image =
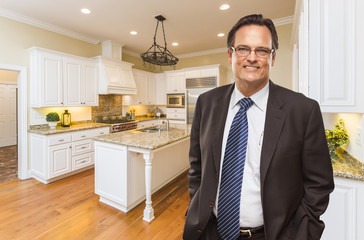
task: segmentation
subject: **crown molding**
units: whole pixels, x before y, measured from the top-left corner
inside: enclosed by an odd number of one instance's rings
[[[284,17],[282,18],[274,19],[273,22],[275,26],[280,26],[288,24],[292,24],[294,21],[294,17],[293,15],[291,16]]]
[[[0,9],[0,16],[16,21],[31,25],[37,27],[57,33],[74,38],[80,40],[93,44],[97,44],[100,43],[100,40],[89,37],[85,35],[74,32],[67,29],[56,26],[30,17],[25,16],[21,14],[8,10],[1,8]]]
[[[203,51],[195,52],[184,54],[177,55],[176,57],[180,59],[186,58],[195,57],[206,55],[227,52],[227,48],[217,48],[219,49],[214,49]]]
[[[140,57],[140,53],[130,50],[126,49],[123,48],[122,51],[122,53],[130,56],[136,57]]]

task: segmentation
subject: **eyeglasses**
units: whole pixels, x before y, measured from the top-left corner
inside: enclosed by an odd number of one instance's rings
[[[271,49],[260,47],[253,50],[251,48],[243,46],[238,46],[235,48],[231,46],[230,48],[235,52],[237,56],[246,57],[250,55],[252,51],[254,51],[256,56],[260,58],[265,58],[269,56],[270,54],[274,52],[274,49]]]

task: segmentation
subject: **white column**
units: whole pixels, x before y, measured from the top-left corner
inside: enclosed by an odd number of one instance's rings
[[[154,219],[154,209],[152,208],[151,191],[151,183],[152,165],[153,153],[146,153],[142,155],[145,161],[145,176],[146,196],[146,206],[144,210],[144,215],[143,220],[150,222]]]

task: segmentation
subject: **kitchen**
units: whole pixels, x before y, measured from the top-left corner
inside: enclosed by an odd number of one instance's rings
[[[34,46],[52,50],[63,53],[86,58],[91,58],[102,55],[102,44],[97,45],[69,37],[15,21],[8,18],[1,18],[1,29],[7,33],[3,38],[0,58],[1,68],[19,71],[19,95],[28,97],[29,103],[19,102],[24,106],[19,108],[19,117],[29,121],[21,121],[22,127],[18,128],[19,136],[26,136],[21,138],[23,146],[30,145],[27,131],[30,125],[45,124],[45,115],[54,110],[61,114],[67,109],[72,113],[72,121],[90,121],[95,119],[97,114],[95,108],[101,106],[70,106],[39,108],[30,107],[31,91],[26,89],[31,88],[30,80],[23,82],[23,75],[30,77],[30,56],[26,50]],[[186,68],[187,72],[200,71],[206,66],[216,67],[217,63],[221,69],[224,80],[228,83],[232,77],[226,58],[226,49],[217,52],[206,52],[201,56],[197,55],[188,57],[180,57],[180,61],[177,65],[177,71],[169,67],[163,67],[164,72],[159,72],[159,67],[150,70],[149,65],[145,68],[140,58],[128,52],[127,48],[122,46],[122,61],[134,64],[133,68],[140,70],[140,78],[155,78],[156,91],[163,91],[162,88],[167,89],[167,86],[160,83],[171,77],[178,78]],[[291,82],[292,55],[290,46],[291,40],[291,32],[295,31],[292,22],[278,26],[281,47],[279,51],[280,62],[273,68],[274,72],[271,77],[276,82],[284,86],[305,92],[305,84],[301,82]],[[165,115],[168,110],[166,106],[166,94],[156,94],[154,104],[134,104],[138,99],[132,99],[131,95],[119,97],[114,94],[108,97],[113,99],[102,99],[107,95],[99,95],[99,104],[103,102],[115,102],[114,106],[107,106],[105,112],[113,113],[110,117],[124,116],[134,108],[136,117],[147,115],[149,110],[150,115],[158,107]],[[343,118],[353,139],[347,147],[349,152],[359,159],[363,159],[362,154],[362,148],[356,143],[357,130],[361,129],[363,125],[359,99],[353,99],[359,110],[355,110],[347,104],[338,110],[326,109],[324,116],[327,127],[331,129],[339,118]],[[343,192],[343,198],[350,202],[360,201],[352,198],[353,194],[362,194],[352,189],[349,193]],[[20,166],[20,174],[24,179],[28,177],[31,166]],[[30,158],[25,150],[19,157],[25,156],[26,163],[30,163]],[[350,216],[349,221],[359,223],[363,219]],[[361,67],[355,67],[355,76],[361,76]],[[168,17],[166,23],[167,40],[169,38]],[[152,39],[152,33],[145,37],[149,44]],[[152,18],[150,28],[154,29],[155,23]],[[297,72],[293,70],[293,74],[302,76],[302,72]],[[360,212],[351,207],[349,212]],[[362,6],[358,1],[356,5],[359,10]],[[358,41],[362,39],[362,35],[357,34]],[[355,86],[359,89],[361,83],[357,82]],[[359,133],[359,140],[364,135]],[[344,225],[350,229],[351,225]],[[361,61],[359,57],[357,66]],[[151,224],[159,219],[157,217]],[[360,98],[359,94],[353,95]],[[169,78],[162,75],[170,75]],[[140,211],[139,216],[144,215]],[[359,45],[358,51],[362,50]],[[134,79],[138,78],[135,73]],[[148,101],[147,98],[141,101]],[[293,61],[293,65],[298,62]],[[318,95],[314,92],[310,94]],[[33,34],[24,34],[29,32]],[[120,110],[120,101],[122,106]],[[171,122],[171,126],[175,123]]]

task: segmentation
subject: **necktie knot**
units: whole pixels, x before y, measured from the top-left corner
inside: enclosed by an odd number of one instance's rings
[[[254,103],[252,99],[251,101],[251,98],[243,98],[239,100],[239,103],[242,108],[244,108],[244,110],[246,110],[250,108],[253,104]]]

